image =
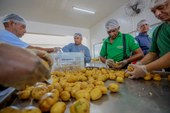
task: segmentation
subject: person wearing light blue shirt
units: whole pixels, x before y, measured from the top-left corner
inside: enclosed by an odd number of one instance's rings
[[[25,19],[16,14],[10,14],[6,16],[5,16],[2,21],[2,22],[4,26],[5,30],[0,30],[0,43],[4,43],[15,46],[23,48],[36,49],[43,50],[50,53],[50,52],[54,52],[54,48],[45,48],[32,46],[26,43],[19,39],[26,33],[26,24]]]
[[[85,57],[85,63],[89,63],[91,60],[90,52],[89,51],[88,47],[86,47],[86,46],[82,44],[82,35],[79,33],[75,33],[74,35],[74,39],[75,43],[71,43],[63,47],[62,50],[64,52],[83,52]]]

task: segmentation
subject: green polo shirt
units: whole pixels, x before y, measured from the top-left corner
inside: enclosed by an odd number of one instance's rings
[[[118,35],[114,40],[112,44],[110,41],[110,37],[109,37],[104,41],[100,52],[100,56],[104,57],[108,59],[113,59],[113,60],[118,62],[123,60],[124,53],[123,52],[123,37],[121,32],[120,31]],[[128,34],[125,35],[126,39],[126,52],[127,56],[130,56],[131,55],[133,51],[137,50],[139,47],[138,43],[136,41],[133,36],[132,36]]]
[[[150,52],[154,52],[158,54],[159,54],[160,57],[164,55],[169,52],[170,52],[170,23],[164,22],[161,26],[161,27],[159,31],[158,30],[158,26],[154,31],[152,41],[152,46],[151,44]],[[158,32],[158,35],[156,39],[156,36],[157,30]]]

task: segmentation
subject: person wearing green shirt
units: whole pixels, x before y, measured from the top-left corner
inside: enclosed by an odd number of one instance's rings
[[[108,35],[109,35],[106,40],[104,40],[100,53],[100,57],[101,61],[107,65],[111,68],[119,69],[123,68],[128,65],[127,64],[137,60],[139,60],[144,56],[142,51],[137,42],[131,35],[127,34],[123,34],[119,31],[120,27],[118,21],[114,19],[111,19],[107,21],[105,26],[107,30]],[[118,62],[118,65],[114,65],[115,62]]]
[[[132,75],[130,78],[138,78],[143,77],[147,74],[146,73],[156,70],[165,69],[166,71],[170,71],[170,61],[169,63],[170,55],[170,1],[168,0],[154,0],[152,5],[151,10],[157,18],[164,22],[154,30],[152,44],[150,50],[150,52],[138,63],[141,65],[131,65],[134,69],[134,71],[130,72],[126,72]]]

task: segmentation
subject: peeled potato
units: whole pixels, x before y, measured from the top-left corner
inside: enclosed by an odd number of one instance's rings
[[[40,109],[34,106],[29,106],[25,107],[24,109],[22,109],[21,113],[42,113]]]
[[[58,97],[55,97],[57,96],[53,93],[45,93],[47,94],[43,95],[39,102],[39,109],[40,107],[41,111],[46,112],[50,110],[50,109],[54,104],[55,103],[58,101]]]
[[[108,91],[106,87],[104,86],[96,86],[96,88],[99,88],[101,90],[102,94],[107,94],[107,90]]]
[[[96,100],[102,97],[102,93],[100,89],[99,88],[95,88],[91,90],[90,94],[91,100]]]
[[[158,81],[162,80],[161,79],[161,76],[159,74],[155,74],[153,77],[153,80]]]
[[[90,113],[90,105],[89,101],[83,98],[81,99],[80,99],[74,102],[70,107],[70,113]]]
[[[58,102],[54,104],[51,108],[50,113],[64,113],[66,109],[66,104],[63,102]]]
[[[119,87],[118,84],[114,83],[110,84],[109,83],[108,89],[112,92],[118,92],[119,91]]]
[[[144,78],[144,80],[151,80],[152,78],[151,74],[149,73],[148,72]]]
[[[0,110],[0,113],[21,113],[20,109],[18,107],[14,106],[9,106]]]

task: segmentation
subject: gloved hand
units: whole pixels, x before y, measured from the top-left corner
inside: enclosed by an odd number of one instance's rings
[[[115,65],[114,68],[116,69],[120,69],[127,65],[128,63],[128,61],[127,60],[123,60],[123,61],[118,62],[118,65]]]
[[[28,51],[35,55],[36,55],[47,62],[50,68],[53,64],[53,60],[51,56],[45,51],[36,49],[27,49]]]
[[[18,89],[22,89],[25,88],[26,85],[32,85],[39,81],[43,81],[47,80],[50,76],[50,72],[49,71],[42,63],[39,57],[36,56],[32,54],[24,49],[6,44],[1,43],[3,44],[0,44],[0,51],[1,55],[0,56],[0,84],[6,86],[10,86]],[[16,53],[13,53],[14,52]]]
[[[133,75],[128,78],[135,79],[143,77],[148,73],[145,65],[138,65],[130,64],[130,66],[131,66],[135,69],[131,72],[127,71],[127,74]]]
[[[107,67],[113,68],[114,66],[114,60],[110,59],[106,59],[105,64],[106,64],[106,68]]]

